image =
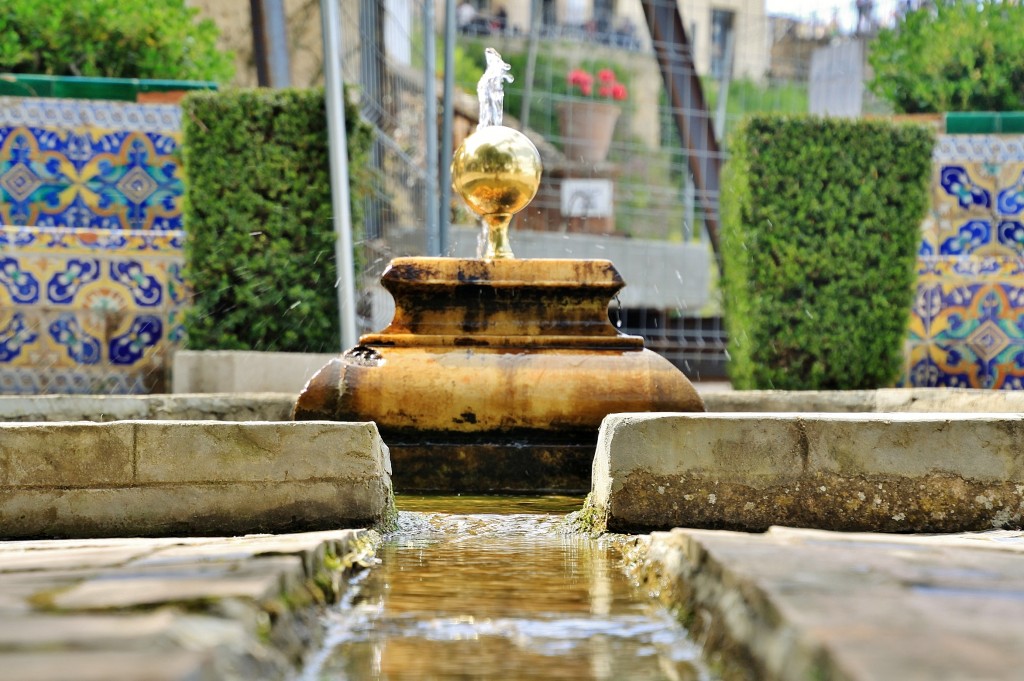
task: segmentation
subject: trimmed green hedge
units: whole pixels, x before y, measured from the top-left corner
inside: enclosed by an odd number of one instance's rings
[[[186,316],[187,346],[196,349],[250,349],[272,351],[330,352],[339,350],[335,257],[325,108],[323,90],[260,90],[191,93],[183,102],[183,154],[187,191],[184,209],[186,277],[194,289],[194,306]],[[346,106],[350,166],[357,186],[360,169],[365,168],[371,133],[353,105]],[[361,227],[360,201],[353,201],[352,214],[356,241]],[[355,185],[351,196],[358,197],[362,191]]]
[[[884,122],[761,115],[748,119],[732,137],[731,157],[723,172],[722,209],[723,290],[729,336],[730,374],[734,386],[743,389],[867,389],[891,385],[900,373],[903,345],[911,308],[920,224],[927,210],[933,132],[923,127]]]

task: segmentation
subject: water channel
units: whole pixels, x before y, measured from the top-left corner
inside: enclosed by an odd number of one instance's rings
[[[564,515],[581,507],[582,499],[565,497],[399,497],[399,529],[386,538],[378,553],[380,564],[361,574],[348,602],[330,615],[326,645],[301,675],[301,681],[425,680],[564,679],[689,681],[714,678],[700,660],[700,649],[665,609],[634,586],[623,569],[622,538],[594,538],[565,531]]]

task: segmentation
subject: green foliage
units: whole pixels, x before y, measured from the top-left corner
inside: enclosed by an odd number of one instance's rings
[[[779,82],[760,84],[750,79],[743,78],[729,81],[728,98],[726,104],[726,135],[730,130],[729,124],[748,114],[757,113],[807,113],[809,100],[806,84]],[[710,78],[703,78],[702,83],[709,110],[713,115],[717,108],[720,82]]]
[[[875,73],[870,87],[876,94],[891,102],[897,112],[912,113],[959,111],[998,111],[1019,110],[1024,99],[1024,5],[992,0],[958,0],[936,3],[936,7],[909,12],[894,28],[882,30],[871,47],[869,61]]]
[[[884,122],[760,115],[749,118],[732,137],[732,157],[723,172],[722,217],[723,289],[729,333],[730,373],[734,386],[745,389],[867,389],[890,385],[899,374],[915,279],[914,269],[920,224],[927,208],[933,134],[928,128]]]
[[[467,91],[476,94],[476,85],[482,76],[486,66],[473,58],[461,44],[456,44],[454,51],[454,77],[455,83]],[[437,62],[443,75],[443,54],[438,54]],[[443,45],[439,44],[438,50],[443,52]]]
[[[186,276],[194,288],[194,307],[185,319],[189,347],[197,349],[250,349],[284,351],[330,352],[339,349],[335,257],[324,97],[322,89],[306,90],[242,90],[191,94],[183,101],[184,127],[183,160],[188,181],[184,217],[188,237],[185,244]],[[366,166],[371,133],[353,105],[345,107],[350,167],[354,175],[353,198],[368,184],[358,171]],[[359,200],[352,204],[353,228],[362,227]]]
[[[485,64],[483,57],[483,47],[480,47],[480,59],[476,58],[462,43],[456,43],[453,50],[454,62],[454,81],[456,86],[468,92],[475,93],[477,83],[484,72]],[[417,69],[422,69],[424,64],[424,35],[418,26],[412,37],[411,53],[412,57],[412,66]],[[444,75],[444,50],[445,46],[443,40],[437,39],[435,43],[435,73],[438,79],[442,79]],[[475,43],[472,49],[476,48]]]
[[[808,93],[805,85],[787,82],[760,84],[745,78],[729,81],[727,105],[723,139],[730,139],[733,130],[746,115],[757,113],[805,113],[808,109]],[[659,97],[661,116],[662,147],[679,150],[683,147],[666,93],[662,90]],[[702,78],[702,85],[709,113],[713,118],[716,114],[720,82],[711,78]]]
[[[557,103],[573,98],[579,99],[595,97],[583,97],[578,90],[568,85],[567,76],[571,70],[579,68],[595,76],[601,70],[610,68],[616,75],[616,81],[626,86],[630,99],[634,93],[630,89],[632,74],[620,64],[611,59],[569,59],[539,52],[536,56],[528,126],[540,134],[551,137],[560,135],[556,110]],[[505,85],[504,112],[519,119],[521,114],[528,70],[528,53],[525,49],[516,53],[509,49],[502,52],[503,60],[510,64],[514,82]],[[466,69],[464,78],[457,79],[457,84],[463,89],[476,93],[476,84],[486,65],[484,51],[488,44],[487,40],[462,38],[467,58],[476,60],[476,69]],[[628,109],[631,99],[617,103]],[[470,81],[468,77],[474,74],[475,78]]]
[[[45,75],[229,81],[233,74],[232,57],[216,48],[218,32],[212,20],[195,21],[198,10],[186,7],[183,0],[4,0],[0,5],[0,72],[41,74]]]

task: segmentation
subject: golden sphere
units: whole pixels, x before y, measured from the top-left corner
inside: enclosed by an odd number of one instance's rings
[[[509,215],[524,209],[534,197],[539,187],[542,169],[540,155],[534,144],[522,132],[503,126],[490,126],[478,130],[466,138],[454,155],[451,168],[452,186],[463,198],[473,211],[482,216],[493,215]]]

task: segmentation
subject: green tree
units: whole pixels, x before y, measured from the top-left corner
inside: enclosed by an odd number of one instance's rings
[[[0,4],[0,72],[41,74],[45,75],[228,81],[234,73],[232,56],[215,47],[219,32],[211,20],[196,20],[198,10],[186,7],[183,0],[3,0]]]
[[[1024,96],[1024,5],[993,0],[957,0],[936,3],[936,7],[909,12],[895,27],[881,31],[871,47],[869,61],[875,73],[870,86],[875,93],[892,103],[898,113],[923,113],[957,111],[1003,111],[1021,109]]]

